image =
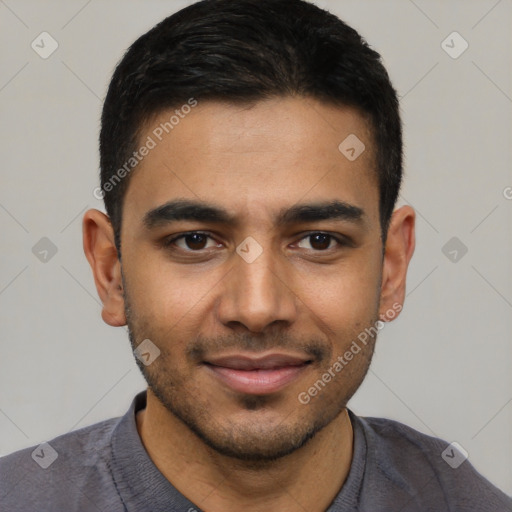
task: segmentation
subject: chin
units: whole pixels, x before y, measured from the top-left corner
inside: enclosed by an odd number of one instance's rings
[[[271,428],[268,424],[261,425],[253,421],[251,424],[232,424],[227,428],[220,427],[216,429],[208,428],[200,428],[193,424],[188,425],[191,430],[210,448],[219,454],[242,461],[258,463],[266,463],[275,461],[291,454],[305,445],[325,425],[314,425],[307,429],[302,425],[280,425]]]
[[[311,407],[300,406],[302,414],[289,414],[284,406],[279,407],[278,401],[269,396],[243,396],[237,402],[237,411],[217,413],[212,403],[200,403],[182,395],[176,400],[177,396],[167,396],[166,391],[153,387],[152,391],[166,409],[184,424],[209,448],[218,454],[242,461],[262,464],[272,462],[287,456],[303,447],[320,431],[341,413],[342,407],[320,412]]]

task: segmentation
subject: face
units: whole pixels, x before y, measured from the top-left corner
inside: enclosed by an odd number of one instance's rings
[[[154,130],[173,115],[165,111],[148,122],[140,141],[151,137],[156,144],[134,170],[124,200],[121,239],[124,307],[133,348],[148,338],[161,352],[149,366],[140,365],[149,386],[163,406],[218,452],[245,460],[276,459],[297,449],[340,414],[366,374],[373,353],[374,337],[369,339],[349,361],[343,357],[365,329],[374,326],[382,312],[381,295],[383,257],[372,139],[365,120],[353,109],[330,106],[307,98],[281,98],[240,106],[211,101],[197,104],[160,142]],[[354,160],[346,157],[337,147],[352,133],[365,144],[365,151]],[[345,362],[341,371],[336,364],[342,357]]]

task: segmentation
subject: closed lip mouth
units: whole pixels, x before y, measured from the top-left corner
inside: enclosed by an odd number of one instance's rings
[[[300,366],[312,363],[312,360],[305,357],[279,353],[272,353],[264,356],[256,357],[243,354],[235,354],[211,358],[205,361],[204,364],[236,370],[242,371],[261,370],[267,370],[276,369],[293,366]]]

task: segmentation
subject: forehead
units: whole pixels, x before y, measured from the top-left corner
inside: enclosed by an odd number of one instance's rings
[[[279,98],[257,102],[251,105],[237,105],[214,101],[199,102],[192,108],[166,110],[148,120],[140,134],[139,145],[151,147],[132,172],[125,198],[123,217],[127,223],[140,223],[145,213],[175,198],[188,198],[221,204],[233,214],[263,221],[265,216],[301,201],[339,200],[364,208],[370,216],[378,215],[378,188],[375,169],[374,146],[368,123],[357,110],[346,107],[336,107],[308,98]]]

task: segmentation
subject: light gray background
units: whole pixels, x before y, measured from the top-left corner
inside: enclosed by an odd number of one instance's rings
[[[411,203],[418,213],[416,253],[410,267],[406,305],[399,319],[382,330],[370,374],[350,405],[357,414],[394,418],[426,433],[460,443],[469,453],[470,461],[491,481],[512,495],[512,270],[512,199],[511,151],[511,122],[512,4],[510,0],[368,1],[318,1],[359,30],[381,54],[401,97],[405,133],[406,179],[400,203]],[[126,329],[108,327],[100,318],[101,307],[82,247],[81,218],[86,208],[104,208],[91,192],[98,184],[97,140],[101,105],[113,68],[132,41],[162,19],[191,1],[54,1],[0,0],[0,45],[2,52],[0,71],[1,159],[0,224],[2,239],[0,278],[0,455],[50,439],[57,435],[125,412],[134,394],[145,387],[129,348]],[[46,61],[33,51],[30,43],[44,30],[57,40],[59,48]],[[458,59],[450,58],[440,43],[455,30],[470,44]],[[33,246],[44,236],[56,245],[58,252],[44,264],[32,253]],[[441,250],[454,235],[469,249],[465,256],[453,263]]]

